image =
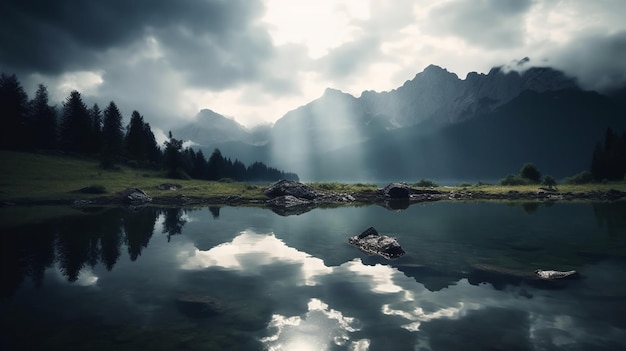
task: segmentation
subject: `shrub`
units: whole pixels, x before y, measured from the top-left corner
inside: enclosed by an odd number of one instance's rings
[[[589,171],[583,171],[579,173],[570,177],[565,178],[564,182],[562,183],[575,185],[580,184],[587,184],[592,182],[593,180],[593,176],[591,172]]]
[[[510,174],[500,181],[500,185],[506,186],[527,185],[531,182],[528,179],[524,178],[519,175]]]
[[[421,179],[419,182],[415,183],[415,186],[420,187],[437,187],[440,186],[431,180],[425,179]]]
[[[543,181],[542,184],[550,188],[554,187],[558,184],[557,183],[552,176],[548,175],[546,176],[545,176]]]
[[[520,177],[521,177],[535,183],[539,183],[541,180],[541,174],[537,167],[532,163],[527,163],[522,166],[519,173]]]

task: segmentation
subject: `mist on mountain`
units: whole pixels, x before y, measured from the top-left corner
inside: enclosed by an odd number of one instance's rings
[[[431,65],[398,88],[387,92],[364,91],[359,98],[335,89],[327,89],[320,98],[287,113],[274,124],[255,132],[242,126],[235,121],[208,110],[201,111],[194,122],[175,132],[183,138],[192,140],[208,150],[218,147],[225,153],[241,160],[260,160],[271,166],[294,171],[304,180],[376,181],[381,180],[412,180],[424,178],[447,179],[497,179],[517,170],[524,162],[534,162],[547,174],[564,177],[588,168],[594,145],[601,140],[605,130],[609,127],[619,131],[626,130],[626,104],[620,103],[624,88],[605,95],[582,90],[574,79],[557,70],[547,67],[524,67],[528,60],[520,60],[517,66],[494,67],[488,74],[470,73],[463,79],[441,67]]]

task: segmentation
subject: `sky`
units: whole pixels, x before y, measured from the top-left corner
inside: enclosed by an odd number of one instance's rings
[[[319,97],[329,87],[358,96],[365,90],[387,91],[398,87],[432,63],[464,78],[468,72],[487,73],[492,67],[506,65],[529,56],[529,65],[554,67],[577,79],[584,88],[598,90],[609,89],[626,83],[626,5],[623,0],[320,0],[62,0],[48,1],[26,0],[3,0],[0,4],[0,72],[16,74],[31,98],[40,82],[48,87],[52,104],[61,104],[72,90],[79,90],[88,106],[97,102],[102,108],[114,100],[128,121],[132,110],[138,110],[152,126],[164,130],[181,126],[194,118],[200,109],[207,108],[229,117],[248,127],[274,122],[286,113]]]

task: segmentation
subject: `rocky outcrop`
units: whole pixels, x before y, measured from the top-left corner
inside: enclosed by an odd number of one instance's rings
[[[399,199],[409,199],[411,191],[409,187],[406,183],[391,183],[383,189],[383,194],[386,198]]]
[[[135,205],[144,204],[152,201],[152,198],[145,193],[144,191],[138,188],[128,188],[121,192],[122,199],[124,203],[129,204]]]
[[[297,198],[309,200],[313,200],[318,196],[312,187],[296,181],[286,180],[281,180],[271,185],[263,193],[270,198],[274,198],[289,195]]]
[[[273,211],[281,215],[301,214],[310,210],[320,205],[339,205],[354,202],[356,198],[350,194],[320,191],[320,192],[315,191],[312,187],[299,182],[287,180],[281,180],[265,189],[264,194],[270,198],[266,203]]]
[[[398,258],[404,255],[405,251],[400,245],[395,238],[379,234],[375,228],[370,227],[357,236],[350,237],[348,240],[349,243],[369,255],[377,254],[389,260]]]

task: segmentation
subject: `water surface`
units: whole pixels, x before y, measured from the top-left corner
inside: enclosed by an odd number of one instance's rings
[[[145,208],[136,212],[123,209],[98,209],[29,225],[3,228],[2,263],[2,326],[0,349],[112,349],[355,350],[613,350],[626,348],[626,226],[624,204],[523,204],[441,202],[412,206],[403,211],[391,211],[379,206],[318,209],[296,216],[280,216],[266,209],[238,207],[188,209]],[[408,254],[394,262],[366,255],[347,244],[347,238],[371,226],[396,237]],[[536,269],[578,270],[583,278],[554,284],[542,284],[526,279]],[[191,299],[209,302],[208,307],[186,303]]]

